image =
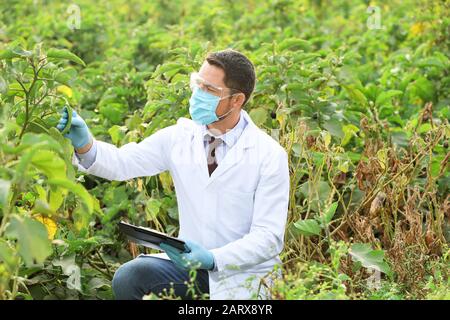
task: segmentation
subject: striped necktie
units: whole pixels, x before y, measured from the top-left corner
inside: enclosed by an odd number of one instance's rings
[[[219,146],[221,142],[222,144],[222,139],[213,137],[214,136],[209,136],[209,147],[208,151],[207,160],[209,174],[210,176],[217,167],[218,165],[215,152],[218,145]]]

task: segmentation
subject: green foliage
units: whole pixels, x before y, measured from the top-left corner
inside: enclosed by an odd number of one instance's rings
[[[340,261],[348,252],[348,246],[343,242],[332,242],[330,248],[331,260],[331,264],[324,264],[317,262],[297,262],[295,269],[285,275],[281,281],[277,281],[271,293],[273,297],[277,299],[298,300],[345,300],[350,298],[347,292],[347,288],[351,280],[348,276],[340,271],[341,266]]]
[[[42,223],[27,217],[22,217],[15,215],[10,216],[10,221],[5,231],[6,238],[12,238],[17,239],[17,251],[25,262],[28,267],[36,263],[41,264],[52,252],[46,228]]]
[[[373,269],[391,276],[391,271],[389,267],[384,258],[384,252],[381,250],[373,250],[369,244],[364,244],[356,243],[351,246],[350,254],[355,261],[361,263],[362,266]]]

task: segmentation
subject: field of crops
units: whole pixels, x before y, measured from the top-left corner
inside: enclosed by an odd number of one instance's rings
[[[242,52],[255,64],[257,81],[253,97],[245,107],[255,123],[278,140],[288,153],[291,183],[288,219],[282,261],[284,278],[271,289],[272,299],[450,299],[449,262],[450,219],[449,128],[450,108],[450,7],[447,1],[403,0],[373,2],[360,0],[331,1],[313,0],[228,1],[170,0],[78,0],[73,3],[53,0],[0,0],[0,299],[113,299],[111,280],[117,267],[148,249],[128,242],[116,226],[123,219],[176,236],[179,228],[177,200],[171,177],[168,173],[121,182],[107,180],[78,172],[71,162],[74,147],[55,127],[65,104],[70,106],[84,118],[96,139],[120,146],[141,140],[189,115],[189,74],[199,69],[207,53],[231,47]]]

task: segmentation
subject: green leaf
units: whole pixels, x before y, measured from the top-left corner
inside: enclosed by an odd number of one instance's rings
[[[382,272],[390,276],[392,272],[391,271],[389,266],[384,259],[384,250],[372,250],[371,245],[369,244],[356,243],[351,246],[350,250],[350,254],[353,260],[361,263],[364,267],[374,269],[378,271]]]
[[[298,192],[303,195],[303,197],[309,200],[312,211],[318,212],[320,204],[321,208],[325,206],[325,203],[329,197],[331,192],[331,188],[327,181],[319,181],[315,183],[310,183],[310,181],[306,181],[306,182],[302,184],[299,188]]]
[[[48,164],[46,165],[39,161],[45,159],[40,158],[38,154],[45,150],[50,149],[57,152],[61,149],[60,145],[53,139],[49,136],[44,134],[39,134],[25,133],[22,139],[22,143],[17,147],[11,151],[15,153],[23,152],[19,161],[16,167],[15,173],[14,182],[21,183],[25,183],[27,177],[29,173],[28,168],[31,164],[35,155],[37,155],[36,162],[37,166],[42,165],[42,167],[45,167],[44,171],[53,172],[51,168],[47,168]]]
[[[391,133],[392,141],[393,143],[398,145],[401,147],[407,147],[409,142],[408,134],[404,131],[400,129],[394,128]]]
[[[1,239],[0,240],[0,262],[3,262],[7,268],[8,272],[13,272],[17,263],[18,263],[16,255],[14,251],[9,244],[5,240]]]
[[[126,120],[126,125],[125,130],[127,127],[129,131],[139,129],[139,127],[142,123],[143,122],[142,117],[140,114],[136,113]]]
[[[331,133],[332,135],[341,139],[345,136],[344,135],[342,128],[342,121],[336,117],[335,116],[331,116],[330,120],[327,120],[324,124],[323,122],[322,127]]]
[[[74,223],[76,230],[80,232],[83,229],[87,229],[91,220],[92,215],[90,214],[80,206],[77,206],[73,212],[72,211],[72,215]]]
[[[47,58],[59,59],[63,59],[68,60],[81,65],[86,66],[85,62],[80,58],[76,55],[69,51],[65,49],[49,49],[47,53]]]
[[[124,138],[125,134],[125,132],[123,132],[127,129],[124,129],[120,126],[116,125],[113,125],[109,130],[108,128],[108,133],[110,134],[112,142],[116,145]]]
[[[73,68],[66,68],[66,69],[59,71],[55,76],[55,80],[60,83],[69,86],[73,86],[75,79],[76,81],[77,75],[77,71]]]
[[[342,161],[340,160],[338,164],[337,168],[344,173],[348,173],[349,169],[349,161]]]
[[[417,66],[422,67],[434,67],[439,69],[440,70],[445,70],[446,67],[447,69],[448,60],[445,56],[441,58],[441,59],[437,57],[427,57],[422,59],[418,61]]]
[[[11,215],[9,224],[6,229],[5,233],[7,237],[17,239],[17,246],[18,252],[25,262],[28,267],[36,263],[43,263],[48,256],[52,254],[51,244],[48,238],[48,233],[46,227],[38,221],[30,218],[16,215]]]
[[[305,51],[307,51],[311,50],[311,46],[310,42],[302,39],[296,38],[290,38],[282,41],[278,46],[279,50],[282,51],[289,49],[290,50],[297,50],[301,49]]]
[[[399,90],[389,90],[385,92],[383,92],[377,96],[376,100],[376,104],[377,106],[381,106],[385,104],[389,100],[393,97],[396,96],[403,94],[403,92]]]
[[[38,214],[42,215],[42,214],[46,216],[50,216],[54,215],[54,211],[52,211],[46,199],[43,199],[39,198],[35,200],[32,212]]]
[[[28,50],[26,50],[22,48],[16,48],[12,50],[14,54],[17,54],[18,56],[27,58],[33,56],[33,52]]]
[[[47,124],[40,118],[36,117],[31,120],[30,121],[26,129],[26,132],[41,133],[48,133],[49,132]]]
[[[352,124],[347,124],[349,125],[344,125],[342,128],[343,133],[344,131],[344,135],[341,141],[341,145],[344,146],[348,144],[353,136],[356,136],[356,133],[359,132],[359,128]]]
[[[377,158],[379,162],[379,163],[383,170],[387,168],[386,167],[388,162],[388,153],[387,149],[380,149],[379,151],[378,149],[376,156],[377,154]]]
[[[162,74],[166,74],[169,77],[171,77],[182,70],[186,69],[184,68],[186,67],[182,64],[175,62],[170,62],[159,66],[155,71],[153,75],[155,77]]]
[[[51,190],[49,194],[49,204],[50,208],[52,211],[56,211],[59,209],[63,202],[66,194],[67,194],[67,191],[65,189],[59,188],[55,188],[55,190]]]
[[[431,124],[427,122],[428,123],[425,123],[421,124],[417,130],[418,133],[421,134],[428,132],[431,130],[432,130],[432,128]]]
[[[343,87],[346,91],[349,96],[350,99],[355,102],[361,105],[366,105],[367,103],[367,99],[363,93],[358,89],[351,85],[343,85]]]
[[[0,53],[0,60],[5,59],[10,59],[18,57],[20,57],[20,55],[12,50],[11,49],[7,49],[5,50],[1,50]]]
[[[294,225],[298,230],[301,234],[306,235],[304,236],[320,235],[321,231],[321,228],[316,220],[312,219],[307,219],[305,220],[300,220],[294,223]]]
[[[304,104],[309,104],[310,98],[310,96],[305,88],[305,85],[302,83],[288,83],[285,87],[285,89],[289,94],[292,98],[296,99],[297,102]],[[281,92],[278,97],[282,100],[283,95]]]
[[[324,131],[320,133],[322,134],[321,135],[325,144],[325,147],[329,148],[327,147],[330,145],[331,141],[332,138],[330,133],[328,131]]]
[[[114,124],[123,124],[123,121],[128,111],[128,107],[127,105],[123,103],[115,102],[107,103],[102,101],[100,104],[99,111],[103,116],[109,120]]]
[[[259,126],[266,122],[267,118],[268,115],[266,110],[262,108],[254,108],[256,109],[252,109],[249,114],[254,123]]]
[[[66,126],[64,128],[61,132],[61,135],[65,135],[65,134],[69,133],[69,132],[71,128],[73,113],[73,109],[68,105],[65,106],[65,107],[67,111],[67,115],[68,115]],[[70,88],[66,87],[71,91],[69,92],[72,92]]]
[[[92,278],[87,285],[87,291],[94,291],[101,288],[106,287],[104,288],[109,288],[110,286],[111,285],[109,280],[103,278],[97,277],[96,278]]]
[[[56,178],[64,178],[66,175],[66,165],[64,161],[54,152],[47,150],[42,150],[33,155],[31,162],[33,166],[42,171],[49,179]]]
[[[417,95],[425,102],[434,101],[435,91],[433,83],[424,77],[419,77],[415,82],[414,86],[416,90]]]
[[[145,209],[147,215],[147,219],[149,220],[153,220],[157,218],[161,206],[161,202],[159,200],[152,198],[147,201]]]
[[[71,142],[70,139],[64,137],[59,130],[55,127],[50,127],[48,131],[50,131],[48,133],[53,139],[57,141],[62,148],[60,148],[60,155],[66,163],[67,175],[68,179],[70,180],[74,180],[75,176],[75,170],[73,165],[72,164],[72,158],[74,150]]]
[[[85,205],[88,212],[91,213],[93,212],[93,200],[91,196],[87,190],[81,185],[66,179],[50,179],[46,182],[53,186],[61,187],[67,189],[79,197]]]
[[[323,220],[326,225],[330,223],[332,220],[335,214],[336,210],[338,206],[338,201],[332,203],[325,213],[323,217]]]
[[[439,155],[434,157],[430,165],[430,171],[431,175],[433,178],[437,178],[439,176],[441,165],[441,163],[444,163],[444,157],[443,155]]]
[[[294,143],[292,147],[292,150],[294,154],[294,156],[299,157],[302,155],[302,145],[299,143]]]

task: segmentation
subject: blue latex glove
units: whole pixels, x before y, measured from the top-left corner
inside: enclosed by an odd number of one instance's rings
[[[212,270],[214,267],[214,257],[212,253],[198,244],[192,241],[184,240],[187,248],[184,252],[181,252],[177,249],[170,245],[166,243],[161,243],[160,246],[166,253],[169,257],[175,264],[177,266],[182,269],[187,269],[194,268]]]
[[[71,127],[68,133],[67,132],[64,136],[70,139],[74,147],[78,149],[88,144],[91,139],[91,135],[89,131],[88,127],[83,119],[73,110]],[[67,123],[68,117],[68,113],[67,108],[64,108],[61,119],[60,120],[56,127],[58,130],[63,131]]]

